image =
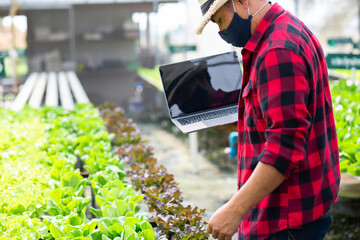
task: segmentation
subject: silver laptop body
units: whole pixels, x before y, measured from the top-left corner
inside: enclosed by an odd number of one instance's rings
[[[242,73],[238,57],[236,51],[224,53],[160,66],[159,68],[170,117],[176,126],[184,133],[192,132],[211,127],[227,124],[238,121],[238,101],[242,79]]]

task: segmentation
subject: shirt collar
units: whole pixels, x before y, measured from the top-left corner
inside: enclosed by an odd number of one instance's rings
[[[247,43],[244,48],[245,49],[254,53],[256,49],[261,40],[265,34],[270,24],[281,14],[285,11],[278,3],[275,3],[264,16],[257,27],[256,28],[253,34]]]

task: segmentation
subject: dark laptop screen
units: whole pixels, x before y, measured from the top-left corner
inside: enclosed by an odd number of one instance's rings
[[[230,105],[237,104],[242,80],[242,74],[237,54],[234,50],[233,52],[225,53],[167,65],[164,65],[159,68],[170,113],[172,118],[182,116],[189,113],[193,113],[209,109]]]

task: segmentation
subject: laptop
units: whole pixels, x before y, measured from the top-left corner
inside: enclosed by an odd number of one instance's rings
[[[242,79],[242,73],[238,57],[236,51],[228,52],[204,57],[160,66],[159,69],[170,117],[172,121],[183,133],[187,133],[217,126],[224,125],[238,121],[238,102]]]

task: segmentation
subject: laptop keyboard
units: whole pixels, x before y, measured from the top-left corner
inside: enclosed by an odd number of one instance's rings
[[[216,118],[221,117],[228,115],[233,114],[238,112],[238,107],[236,106],[234,107],[225,109],[221,109],[205,113],[203,113],[186,117],[178,119],[177,119],[180,124],[182,125],[186,125],[202,121]]]

